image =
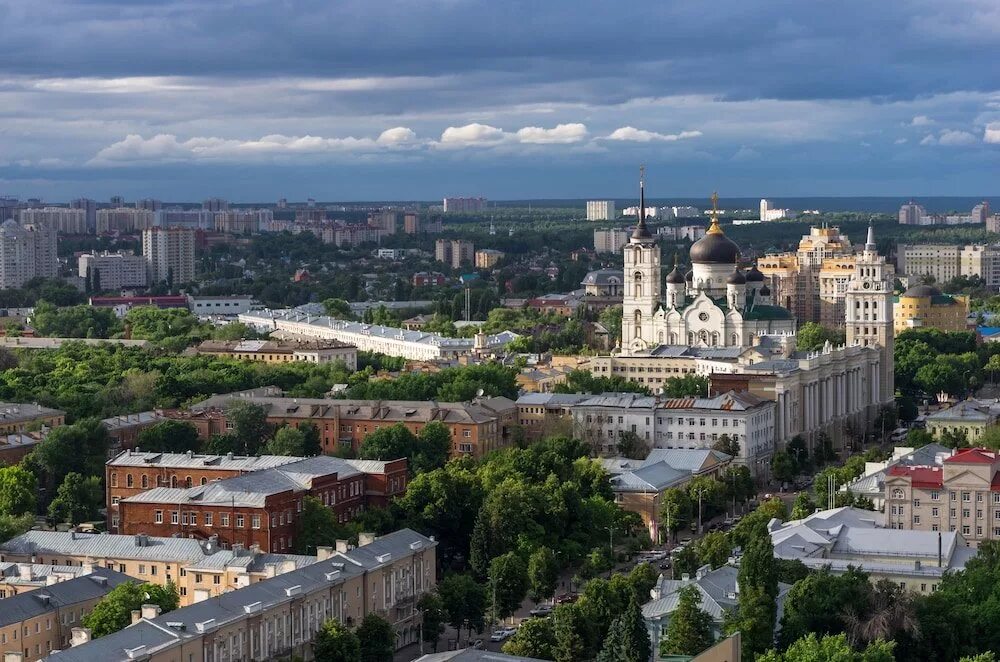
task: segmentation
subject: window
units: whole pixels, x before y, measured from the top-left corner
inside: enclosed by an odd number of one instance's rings
[[[918,515],[914,515],[913,518],[913,522],[915,525],[919,525],[920,523],[920,516]]]
[[[954,508],[950,508],[949,512],[949,516],[953,518],[956,517],[956,509]]]
[[[259,515],[252,515],[251,521],[251,525],[253,529],[259,529],[261,520]]]
[[[920,500],[918,499],[914,499],[913,502],[913,507],[915,508],[919,508],[920,506]]]
[[[126,485],[129,489],[133,487],[133,475],[131,474],[127,474],[126,479]]]
[[[198,515],[195,511],[190,514],[190,524],[193,525],[197,525]]]
[[[971,501],[971,493],[969,492],[962,492],[962,500],[963,502],[967,502]]]
[[[892,498],[895,499],[901,499],[904,497],[904,493],[902,489],[896,488],[892,490]]]
[[[983,494],[981,493],[977,493],[976,496],[976,500],[978,503],[982,503],[983,501]]]
[[[225,527],[229,526],[229,514],[227,513],[221,513],[220,515],[220,519],[221,525]]]
[[[208,528],[209,527],[213,526],[213,513],[209,512],[208,512],[206,513],[205,514],[205,524]]]
[[[931,494],[931,499],[936,501],[940,499],[940,495],[938,491],[932,491]]]
[[[139,564],[138,567],[138,574],[143,575],[147,574],[146,573],[146,566],[143,564]]]
[[[936,532],[939,531],[939,525],[937,524],[932,524],[931,526],[931,530],[932,532]]]
[[[970,509],[962,509],[962,517],[965,518],[970,518],[971,514],[971,513]]]
[[[117,473],[113,472],[112,472],[110,477],[111,481],[111,486],[113,487],[117,487],[118,485]]]
[[[175,525],[179,523],[179,515],[178,511],[171,511],[171,524],[175,524]]]
[[[976,529],[976,535],[981,537],[983,534],[983,529],[981,526],[977,526]]]
[[[962,527],[962,531],[963,535],[967,536],[970,535],[970,526],[966,526],[968,525]]]
[[[463,437],[467,438],[471,438],[471,431],[469,430],[464,430],[463,433]]]
[[[932,513],[931,513],[933,517],[938,517],[939,515],[939,510],[937,507],[933,507],[935,508],[932,508]]]
[[[245,520],[244,515],[240,514],[236,515],[236,528],[244,528],[245,524]]]
[[[957,493],[955,492],[950,492],[950,499],[951,501],[955,501],[957,497]]]
[[[141,486],[144,490],[148,488],[148,476],[144,474],[143,474],[140,479]]]

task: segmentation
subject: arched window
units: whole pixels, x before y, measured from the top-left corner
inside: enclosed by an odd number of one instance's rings
[[[662,331],[658,333],[658,342],[661,344],[663,344],[664,340],[664,334]]]
[[[641,333],[642,315],[641,311],[637,309],[634,314],[634,338],[641,338]]]
[[[187,476],[185,479],[185,487],[190,488],[192,485],[192,480],[191,476]]]
[[[175,489],[177,480],[176,481],[176,476],[171,476],[170,479],[170,487]]]
[[[635,272],[633,276],[634,280],[634,297],[642,297],[642,276],[641,272]]]
[[[711,342],[712,346],[717,346],[719,343],[719,335],[717,332],[713,332],[711,338]]]
[[[738,337],[737,333],[733,333],[731,337],[731,344],[734,346],[738,345]]]
[[[904,497],[904,493],[902,489],[897,488],[892,490],[892,498],[897,499],[903,499]]]
[[[134,484],[133,475],[131,474],[127,474],[126,481],[126,485],[128,488],[132,488]]]
[[[148,479],[147,475],[143,474],[140,479],[141,487],[144,489],[148,488]]]
[[[206,485],[207,483],[207,479],[204,477],[203,476],[200,480],[200,484],[202,485]]]
[[[695,336],[693,332],[688,332],[688,345],[693,345],[695,341]]]
[[[673,346],[677,344],[677,334],[675,333],[671,333],[670,336],[670,342]]]

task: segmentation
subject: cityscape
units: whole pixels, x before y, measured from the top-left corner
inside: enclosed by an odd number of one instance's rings
[[[9,57],[0,59],[0,651],[5,662],[219,662],[258,660],[337,662],[997,662],[1000,645],[993,618],[1000,584],[1000,199],[993,189],[1000,160],[1000,79],[981,65],[1000,50],[998,9],[987,2],[756,6],[661,3],[408,3],[40,1],[29,6],[0,0]]]

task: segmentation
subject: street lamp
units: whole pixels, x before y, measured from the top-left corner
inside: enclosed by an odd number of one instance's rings
[[[695,490],[698,496],[698,534],[701,535],[703,527],[702,526],[702,509],[703,495],[706,488],[704,487],[700,487]]]

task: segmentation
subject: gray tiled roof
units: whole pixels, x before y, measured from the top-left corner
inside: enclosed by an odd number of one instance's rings
[[[2,600],[0,612],[0,627],[5,627],[46,613],[58,608],[72,605],[102,597],[119,584],[135,580],[121,573],[112,570],[101,568],[90,574],[54,584]]]
[[[586,394],[537,393],[528,393],[519,397],[517,401],[517,405],[534,406],[561,406],[574,405],[587,400],[593,396]]]
[[[183,453],[144,452],[140,450],[130,451],[126,450],[109,460],[107,464],[112,466],[133,467],[145,467],[149,466],[164,467],[202,469],[207,468],[248,472],[261,470],[297,462],[301,458],[269,455],[257,456],[222,455]]]
[[[632,492],[661,491],[686,482],[691,476],[691,472],[674,468],[664,462],[647,464],[637,469],[623,472],[610,478],[613,491]]]

